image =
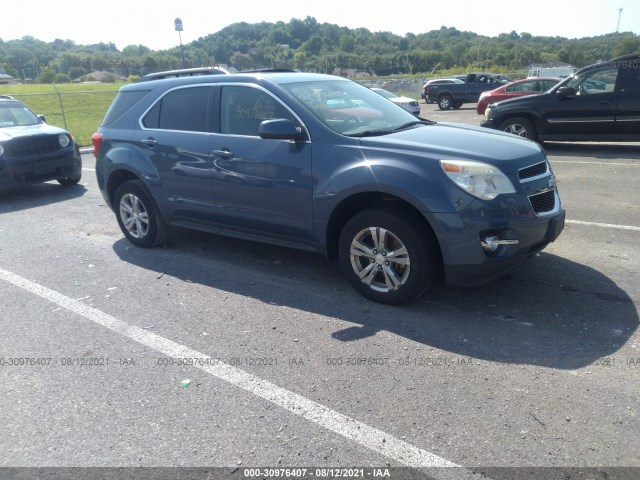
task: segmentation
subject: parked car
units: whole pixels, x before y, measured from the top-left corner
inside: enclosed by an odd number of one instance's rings
[[[432,285],[443,282],[449,285],[473,285],[491,280],[527,260],[557,238],[564,226],[564,215],[549,162],[539,144],[477,127],[433,122],[417,118],[367,87],[337,76],[301,73],[265,73],[183,77],[123,85],[93,138],[97,183],[126,238],[137,247],[150,247],[163,243],[170,228],[177,226],[320,253],[338,259],[347,278],[356,290],[373,301],[396,305],[413,300]]]
[[[534,140],[581,141],[640,141],[640,57],[640,53],[621,57],[586,67],[557,84],[550,90],[542,94],[507,100],[489,106],[485,112],[485,120],[481,126],[504,131]]]
[[[381,88],[373,87],[372,90],[386,98],[390,100],[394,103],[400,106],[409,112],[417,116],[420,114],[420,106],[418,101],[414,99],[404,96],[399,96],[394,93]]]
[[[472,72],[466,75],[465,81],[461,84],[446,84],[434,85],[429,88],[428,95],[428,99],[433,102],[437,102],[438,106],[441,110],[458,109],[465,103],[476,103],[479,97],[482,92],[495,89],[496,87],[507,83],[502,75],[480,72]]]
[[[558,77],[538,77],[534,78],[528,78],[514,81],[505,85],[503,85],[493,90],[487,91],[481,93],[477,104],[476,110],[478,114],[483,115],[487,105],[511,98],[541,93],[550,89],[562,80]]]
[[[427,81],[423,86],[421,90],[421,98],[425,100],[427,104],[428,103],[434,103],[434,100],[429,99],[428,92],[430,85],[449,84],[455,83],[460,84],[465,82],[461,79],[453,78],[443,78],[441,79],[432,79]]]
[[[56,179],[62,186],[76,185],[81,179],[82,164],[78,146],[72,136],[64,129],[48,125],[42,115],[37,115],[23,103],[9,96],[0,96],[0,190],[6,190],[27,184],[40,183]]]

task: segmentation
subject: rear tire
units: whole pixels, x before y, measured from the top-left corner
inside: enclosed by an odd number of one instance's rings
[[[130,242],[139,247],[148,248],[163,243],[166,237],[167,228],[164,220],[160,215],[154,202],[139,180],[125,181],[117,188],[114,197],[114,206],[118,223],[125,236]]]
[[[399,210],[378,208],[371,208],[354,215],[345,225],[339,238],[339,257],[342,270],[353,287],[362,295],[374,301],[391,305],[400,305],[414,300],[435,281],[438,257],[434,239],[420,219]]]
[[[449,95],[444,95],[438,99],[438,107],[442,110],[447,110],[451,109],[453,105],[453,101],[451,96]]]

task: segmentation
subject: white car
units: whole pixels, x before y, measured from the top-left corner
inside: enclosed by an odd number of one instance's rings
[[[417,116],[420,114],[420,106],[418,101],[409,97],[399,96],[387,90],[380,88],[375,88],[375,87],[370,89],[381,95],[387,98],[393,102],[397,104],[409,112]]]

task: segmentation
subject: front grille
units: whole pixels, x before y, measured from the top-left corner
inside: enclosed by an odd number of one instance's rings
[[[549,170],[548,167],[548,162],[544,161],[519,170],[518,173],[518,177],[521,182],[531,178],[536,177],[547,174]]]
[[[548,191],[534,195],[528,197],[533,208],[536,214],[542,214],[550,212],[554,210],[556,206],[556,198],[554,189]]]
[[[59,143],[57,135],[36,135],[32,136],[15,138],[5,144],[5,149],[8,157],[16,159],[27,157],[36,157],[51,154],[63,149]]]

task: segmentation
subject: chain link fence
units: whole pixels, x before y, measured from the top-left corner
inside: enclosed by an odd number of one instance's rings
[[[0,94],[7,95],[21,101],[37,114],[44,115],[48,124],[64,128],[70,132],[81,146],[91,146],[91,136],[98,128],[107,110],[111,104],[117,93],[117,89],[67,92],[61,92],[54,86],[56,91],[51,93],[15,93],[2,91]]]

